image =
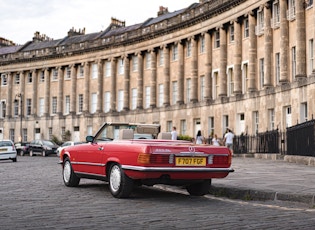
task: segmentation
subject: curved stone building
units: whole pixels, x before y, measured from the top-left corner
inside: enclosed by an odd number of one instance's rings
[[[36,32],[32,41],[23,45],[1,44],[0,53],[0,72],[1,76],[0,99],[0,137],[18,141],[21,135],[24,142],[39,138],[50,139],[53,134],[60,139],[70,134],[72,140],[84,140],[86,135],[95,133],[101,124],[106,121],[122,121],[148,123],[160,123],[163,131],[171,131],[172,126],[176,126],[179,134],[194,136],[200,128],[205,137],[212,133],[222,136],[228,126],[238,135],[244,132],[251,134],[276,129],[283,130],[288,127],[312,118],[315,111],[314,104],[315,91],[314,62],[314,27],[315,18],[313,0],[201,0],[184,8],[170,13],[166,7],[160,7],[157,15],[139,24],[128,26],[123,22],[113,18],[111,23],[106,30],[85,35],[85,30],[71,29],[65,38],[54,40]]]

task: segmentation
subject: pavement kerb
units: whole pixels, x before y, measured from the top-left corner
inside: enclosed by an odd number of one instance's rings
[[[209,191],[210,194],[216,196],[225,197],[233,199],[250,200],[260,200],[258,201],[274,200],[304,203],[308,205],[313,209],[315,206],[315,195],[297,194],[288,194],[271,191],[266,191],[237,187],[226,186],[224,185],[218,186],[212,185]],[[315,157],[293,156],[286,155],[286,156],[279,154],[235,154],[234,157],[242,157],[246,158],[247,157],[261,159],[278,160],[282,160],[291,163],[301,164],[311,166],[315,166]]]
[[[277,192],[269,191],[264,191],[245,188],[235,187],[230,187],[216,186],[212,185],[209,191],[210,194],[215,196],[222,197],[226,197],[232,199],[248,200],[248,201],[252,200],[261,201],[273,200],[274,201],[284,201],[304,203],[308,205],[310,206],[308,207],[313,207],[315,206],[314,201],[314,195],[292,194],[286,194]]]

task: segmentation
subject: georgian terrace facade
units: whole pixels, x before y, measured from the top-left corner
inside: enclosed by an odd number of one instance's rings
[[[126,27],[124,22],[112,18],[112,24],[104,31],[85,35],[85,30],[70,30],[64,39],[53,40],[36,32],[32,41],[20,46],[7,46],[0,48],[0,71],[1,75],[0,100],[0,126],[2,138],[27,141],[37,138],[50,139],[53,134],[61,139],[70,130],[72,140],[84,140],[85,136],[95,133],[104,121],[122,121],[161,124],[162,131],[171,131],[172,126],[176,126],[179,134],[193,136],[200,129],[205,137],[214,132],[221,137],[228,126],[238,135],[242,132],[250,134],[276,129],[283,130],[287,127],[311,119],[315,111],[314,104],[315,89],[313,69],[314,65],[314,26],[315,18],[313,1],[291,0],[220,0],[199,2],[178,11],[168,12],[167,8],[161,7],[158,16],[139,24]]]

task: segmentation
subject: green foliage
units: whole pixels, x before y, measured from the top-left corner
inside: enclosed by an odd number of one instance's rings
[[[71,139],[71,133],[68,129],[63,136],[63,140],[66,141],[70,141]]]
[[[192,137],[191,137],[187,135],[179,135],[178,138],[178,140],[181,140],[192,141]]]
[[[57,144],[57,145],[61,145],[62,143],[62,141],[58,139],[59,138],[54,135],[52,135],[51,141]]]

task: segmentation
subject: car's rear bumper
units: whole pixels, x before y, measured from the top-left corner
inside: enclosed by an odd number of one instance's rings
[[[0,151],[0,160],[12,159],[17,157],[17,152],[3,152],[1,153]]]
[[[130,170],[142,172],[226,172],[231,173],[229,172],[234,172],[234,169],[232,168],[207,168],[187,167],[148,167],[136,166],[126,165],[122,165],[122,169],[126,170]]]

